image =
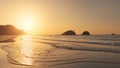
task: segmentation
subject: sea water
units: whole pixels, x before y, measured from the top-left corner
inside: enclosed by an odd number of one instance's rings
[[[0,44],[1,49],[8,53],[6,56],[9,63],[16,65],[27,66],[53,66],[69,64],[77,63],[81,63],[85,62],[90,63],[105,63],[116,64],[120,64],[120,58],[119,60],[120,52],[120,36],[118,35],[98,35],[84,36],[80,35],[76,36],[72,36],[56,35],[25,35],[21,36],[17,36],[19,37],[14,36],[0,36]],[[116,58],[111,58],[103,59],[102,54],[103,56],[108,54],[110,54],[110,56],[113,54]],[[11,39],[9,38],[14,38],[14,39],[16,41],[11,42],[13,41],[8,42],[10,41],[5,42],[4,40],[7,39]],[[93,56],[97,55],[98,53],[98,56],[96,57]],[[99,55],[102,57],[101,59],[99,56]],[[13,37],[17,37],[15,38]],[[107,56],[108,57],[109,55]]]

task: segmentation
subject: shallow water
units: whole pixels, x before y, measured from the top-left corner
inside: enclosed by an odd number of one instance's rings
[[[65,65],[69,64],[84,63],[94,63],[115,64],[119,64],[120,66],[120,36],[111,36],[103,35],[85,36],[61,36],[57,35],[53,36],[54,35],[48,36],[39,36],[23,35],[25,36],[20,36],[15,38],[15,42],[0,42],[0,45],[1,49],[2,49],[8,53],[7,55],[7,59],[11,64],[23,66],[34,66],[32,67],[46,66],[50,67],[55,66]],[[10,36],[4,36],[4,39],[2,35],[0,39],[3,40],[5,40],[5,38],[7,39],[12,37]]]

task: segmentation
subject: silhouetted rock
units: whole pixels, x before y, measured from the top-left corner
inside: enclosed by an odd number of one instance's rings
[[[16,28],[12,25],[0,25],[0,35],[21,35],[26,33],[22,30],[20,30]]]
[[[115,33],[110,34],[113,35],[115,35]]]
[[[87,31],[85,31],[81,34],[84,35],[89,35],[91,34]]]
[[[65,32],[61,35],[76,35],[76,34],[73,30],[69,30]]]

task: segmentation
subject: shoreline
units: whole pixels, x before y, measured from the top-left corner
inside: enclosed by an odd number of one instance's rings
[[[73,62],[75,61],[68,63],[60,64],[53,66],[49,67],[49,66],[42,67],[44,66],[38,66],[34,67],[32,66],[28,66],[16,65],[9,63],[6,56],[7,56],[7,52],[3,51],[5,50],[0,49],[1,54],[0,55],[0,64],[1,68],[41,68],[39,67],[44,68],[109,68],[107,67],[111,68],[115,67],[116,68],[120,68],[120,61],[117,65],[117,63],[114,64],[114,62],[112,63],[113,62],[107,62],[109,63],[105,62],[103,64],[103,60],[110,60],[115,61],[115,62],[119,60],[118,59],[120,60],[119,58],[120,56],[119,54],[112,53],[100,52],[86,51],[80,51],[81,53],[85,53],[82,55],[89,55],[87,59],[81,59],[84,61],[79,61]],[[96,59],[98,60],[96,61],[93,60],[93,59],[97,60]],[[102,61],[100,62],[96,62],[98,61]],[[91,60],[93,61],[90,61]]]

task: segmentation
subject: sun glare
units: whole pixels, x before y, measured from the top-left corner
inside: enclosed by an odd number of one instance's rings
[[[34,22],[32,18],[27,18],[23,19],[23,23],[22,21],[23,26],[22,24],[22,29],[26,31],[27,32],[33,30],[34,26]]]
[[[18,23],[19,28],[23,30],[28,33],[32,32],[34,30],[35,26],[35,20],[32,16],[26,15],[22,15],[24,16],[20,16],[17,23]]]

